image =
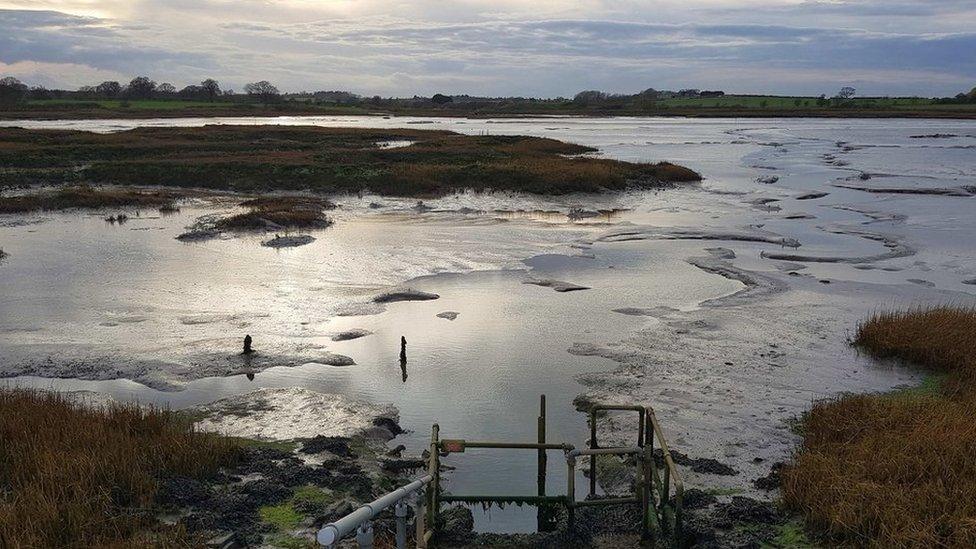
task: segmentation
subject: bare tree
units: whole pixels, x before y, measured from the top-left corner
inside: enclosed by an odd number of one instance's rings
[[[836,97],[842,99],[852,99],[856,94],[856,89],[848,86],[843,88],[837,93]]]
[[[216,80],[209,78],[202,81],[200,85],[202,89],[203,89],[208,100],[212,102],[216,97],[220,95],[221,91],[219,84]]]
[[[268,81],[260,81],[253,83],[249,83],[244,86],[244,91],[250,96],[258,98],[263,103],[267,104],[280,98],[280,93],[278,89]]]

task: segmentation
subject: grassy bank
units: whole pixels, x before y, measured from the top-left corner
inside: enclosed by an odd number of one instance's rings
[[[805,515],[809,527],[835,542],[874,547],[976,547],[976,422],[972,419],[976,404],[976,309],[944,308],[877,314],[860,325],[854,344],[876,357],[905,360],[927,371],[934,377],[921,388],[889,394],[848,396],[817,403],[803,423],[804,440],[793,464],[783,470],[783,497],[787,505]]]
[[[811,96],[726,95],[721,97],[647,99],[629,98],[592,105],[585,105],[569,100],[497,99],[452,102],[444,105],[418,104],[409,100],[385,100],[376,104],[366,101],[353,104],[321,104],[299,101],[283,101],[267,105],[252,102],[228,100],[213,102],[166,99],[132,100],[32,100],[0,110],[0,119],[60,119],[241,116],[347,115],[385,114],[407,116],[465,116],[470,117],[571,115],[600,116],[771,117],[901,117],[976,118],[976,104],[944,102],[935,99],[912,97],[859,97],[839,103]]]
[[[70,208],[90,208],[94,209],[127,207],[148,208],[172,208],[174,200],[178,198],[174,193],[163,191],[140,191],[125,189],[96,189],[86,185],[80,185],[59,188],[54,190],[8,197],[0,197],[0,213],[22,213],[40,210],[58,210]]]
[[[92,547],[195,546],[198,542],[181,529],[161,526],[156,519],[153,506],[160,479],[168,475],[203,477],[234,461],[238,446],[227,439],[193,431],[190,424],[171,412],[117,405],[91,410],[62,395],[26,390],[0,390],[0,547]]]
[[[443,131],[264,126],[209,126],[200,128],[143,128],[111,134],[44,130],[0,129],[0,186],[62,182],[207,188],[254,192],[281,190],[308,190],[316,192],[360,192],[365,190],[388,195],[411,196],[437,196],[463,189],[517,191],[544,194],[647,188],[699,180],[701,176],[689,169],[668,163],[646,164],[577,156],[595,149],[544,138],[517,136],[468,136]],[[408,146],[384,147],[382,142],[409,141]]]

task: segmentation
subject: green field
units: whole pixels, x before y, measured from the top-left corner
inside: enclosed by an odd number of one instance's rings
[[[122,100],[82,100],[60,99],[47,99],[43,100],[31,100],[26,103],[29,108],[55,107],[60,108],[66,107],[112,109],[147,109],[174,110],[186,108],[229,108],[240,107],[243,103],[229,102],[189,101],[174,99]]]
[[[285,99],[265,105],[241,97],[223,98],[213,102],[175,99],[121,100],[95,100],[63,99],[33,100],[0,109],[0,118],[12,119],[105,118],[134,118],[200,116],[358,115],[379,114],[426,116],[464,116],[477,117],[537,115],[736,117],[905,117],[976,118],[976,103],[961,103],[921,97],[861,97],[848,100],[826,99],[810,96],[727,95],[713,98],[644,99],[640,96],[613,97],[599,104],[581,105],[571,100],[489,99],[462,101],[440,105],[427,104],[410,99],[385,99],[378,102],[363,102],[351,104],[318,103]]]

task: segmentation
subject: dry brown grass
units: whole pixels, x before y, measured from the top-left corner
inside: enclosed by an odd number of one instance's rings
[[[158,480],[166,475],[203,476],[234,460],[238,449],[232,441],[213,435],[195,432],[188,423],[169,411],[115,405],[102,409],[90,409],[60,395],[37,391],[0,389],[0,548],[195,546],[196,542],[180,529],[160,526],[152,509]]]
[[[140,191],[128,189],[99,189],[85,185],[61,187],[56,190],[0,198],[0,213],[19,213],[40,210],[59,210],[73,208],[94,209],[128,207],[158,207],[171,206],[177,197],[174,193],[161,191]]]
[[[322,210],[335,208],[334,204],[324,199],[311,197],[261,197],[244,201],[240,204],[249,210],[217,221],[216,228],[230,231],[262,230],[272,228],[271,224],[286,228],[323,228],[332,224],[331,219],[324,214]]]
[[[938,387],[883,395],[849,396],[817,403],[803,423],[803,442],[794,462],[783,472],[783,495],[786,505],[805,514],[809,526],[834,542],[873,547],[976,547],[976,365],[976,310],[942,307],[936,309],[876,314],[860,326],[854,343],[874,356],[907,360],[943,377]]]
[[[214,188],[253,192],[304,190],[322,193],[356,193],[366,190],[386,195],[417,196],[442,195],[461,190],[492,191],[516,191],[540,194],[558,194],[658,187],[701,179],[694,171],[670,164],[631,163],[578,155],[594,152],[594,148],[537,137],[515,136],[471,136],[442,131],[406,129],[372,129],[264,126],[210,126],[199,128],[142,128],[111,134],[0,128],[0,186],[69,181],[124,185]],[[411,141],[409,146],[382,149],[376,143],[400,140]]]

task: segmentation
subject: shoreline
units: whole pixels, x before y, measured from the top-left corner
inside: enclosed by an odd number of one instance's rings
[[[678,108],[656,111],[591,111],[583,110],[563,112],[533,111],[517,112],[474,112],[437,109],[419,109],[380,111],[321,108],[278,108],[257,108],[171,109],[101,109],[0,111],[0,121],[100,120],[170,118],[217,118],[349,116],[455,118],[484,119],[567,118],[620,118],[625,117],[648,118],[741,118],[892,119],[971,120],[976,118],[976,109],[795,109],[734,109],[718,108],[684,109]]]

